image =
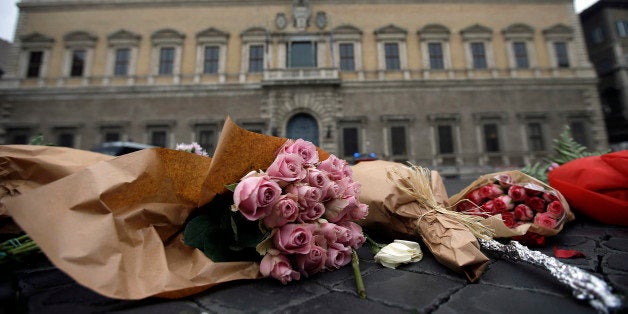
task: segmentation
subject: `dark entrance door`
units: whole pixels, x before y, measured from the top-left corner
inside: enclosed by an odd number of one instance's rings
[[[292,117],[289,121],[287,127],[287,137],[291,139],[298,139],[300,138],[311,142],[315,145],[319,146],[319,132],[318,125],[314,117],[308,114],[304,113],[300,113]]]

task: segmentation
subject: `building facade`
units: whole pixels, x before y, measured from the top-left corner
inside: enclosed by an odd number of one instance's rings
[[[624,142],[628,143],[628,2],[619,0],[600,0],[579,15],[580,16],[590,58],[595,68],[599,78],[599,89],[601,102],[605,118],[609,140],[612,145]]]
[[[268,1],[246,0],[22,0],[11,62],[0,92],[4,143],[20,143],[39,133],[55,144],[87,149],[101,141],[130,140],[172,148],[178,142],[198,142],[212,152],[226,115],[248,130],[279,136],[308,139],[332,153],[350,159],[355,152],[377,154],[378,158],[416,163],[458,173],[480,166],[510,167],[526,164],[551,152],[551,140],[570,124],[575,138],[593,149],[607,148],[607,137],[596,85],[596,75],[587,58],[581,28],[571,0],[439,0],[372,0]]]

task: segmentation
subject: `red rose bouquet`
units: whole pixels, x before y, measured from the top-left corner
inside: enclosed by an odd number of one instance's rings
[[[522,236],[529,232],[535,236],[529,234],[523,240],[530,238],[537,238],[536,235],[546,236],[557,234],[562,228],[565,222],[575,219],[570,210],[568,204],[560,192],[529,176],[519,171],[511,171],[485,175],[481,177],[461,192],[451,197],[449,201],[457,211],[486,218],[483,223],[495,229],[495,237],[513,237]]]
[[[353,180],[351,170],[346,162],[332,155],[320,163],[316,148],[312,143],[300,139],[287,141],[278,151],[275,159],[266,171],[251,171],[230,188],[233,192],[233,203],[230,212],[219,196],[210,206],[215,209],[210,213],[197,216],[188,223],[184,236],[185,243],[202,250],[214,261],[225,261],[251,258],[256,261],[254,249],[263,256],[260,263],[260,271],[263,276],[276,278],[285,284],[290,281],[322,271],[340,268],[351,261],[352,249],[357,249],[366,241],[361,227],[352,221],[364,219],[368,214],[368,206],[357,201],[361,184]],[[211,236],[216,233],[221,234],[221,242]]]

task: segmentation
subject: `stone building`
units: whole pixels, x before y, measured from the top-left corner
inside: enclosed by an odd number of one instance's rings
[[[580,17],[589,55],[599,77],[599,91],[610,144],[618,144],[624,142],[628,145],[628,2],[619,0],[600,0],[586,10],[580,13]]]
[[[128,140],[172,148],[178,142],[197,141],[212,152],[226,115],[247,129],[277,136],[308,139],[331,152],[349,159],[355,152],[376,153],[379,158],[413,162],[457,173],[484,166],[505,167],[523,165],[550,152],[552,140],[569,124],[578,140],[594,149],[607,148],[607,137],[596,85],[596,75],[587,57],[580,24],[571,0],[361,0],[329,0],[309,1],[267,0],[22,0],[11,63],[0,90],[4,142],[21,144],[37,133],[57,144],[87,149],[102,141]]]

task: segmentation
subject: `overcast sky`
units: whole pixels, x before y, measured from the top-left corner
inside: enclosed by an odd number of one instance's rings
[[[0,38],[8,41],[13,42],[14,31],[17,15],[17,8],[16,4],[19,0],[0,0]],[[585,9],[598,0],[574,0],[576,12],[579,12]]]

